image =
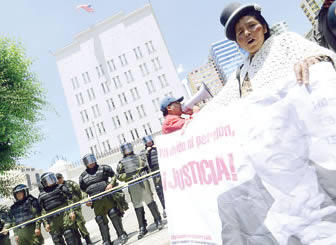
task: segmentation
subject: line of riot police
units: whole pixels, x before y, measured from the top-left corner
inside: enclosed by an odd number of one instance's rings
[[[82,159],[86,168],[79,177],[79,185],[73,181],[64,179],[63,175],[59,173],[55,174],[50,172],[45,173],[41,176],[40,191],[38,199],[29,194],[28,186],[21,184],[16,186],[13,190],[14,202],[9,211],[9,219],[5,221],[0,219],[0,230],[9,228],[75,203],[88,197],[93,196],[118,186],[118,181],[128,182],[148,173],[159,169],[157,152],[152,136],[145,136],[143,139],[146,149],[139,154],[134,153],[132,144],[126,143],[119,147],[124,157],[118,162],[116,174],[109,165],[99,165],[93,154],[87,154]],[[81,205],[62,212],[57,212],[45,218],[14,229],[14,234],[17,244],[23,245],[28,244],[37,245],[45,243],[40,229],[43,222],[46,231],[50,233],[54,245],[77,245],[82,244],[81,237],[83,237],[87,245],[92,244],[89,233],[85,226],[85,220],[82,214]],[[107,195],[103,195],[85,204],[93,209],[102,239],[103,245],[124,244],[128,241],[128,236],[123,226],[122,219],[125,212],[129,207],[122,190]],[[144,180],[137,183],[129,185],[128,189],[135,211],[139,227],[138,240],[148,234],[143,202],[147,205],[154,219],[157,229],[161,230],[164,226],[148,180]],[[158,175],[153,178],[155,188],[163,209],[163,216],[166,217],[161,177]],[[114,243],[111,241],[108,224],[108,218],[110,219],[118,237]],[[0,234],[0,244],[10,244],[8,233]]]

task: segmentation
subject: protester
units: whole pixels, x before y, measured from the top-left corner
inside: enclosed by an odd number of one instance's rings
[[[313,30],[314,38],[318,44],[326,48],[328,48],[334,51],[336,51],[336,25],[335,27],[336,21],[336,17],[334,0],[324,0],[324,1],[318,14],[316,22],[314,24]],[[333,7],[331,7],[331,6],[333,3]]]
[[[322,61],[332,62],[336,61],[336,56],[333,52],[307,40],[295,33],[289,32],[285,32],[279,35],[270,35],[269,25],[261,14],[261,8],[255,4],[250,4],[230,3],[223,11],[221,15],[220,20],[225,29],[225,33],[228,39],[235,41],[238,45],[249,53],[242,66],[238,70],[236,74],[232,74],[228,81],[219,94],[204,107],[200,113],[208,111],[215,111],[222,106],[226,105],[235,100],[246,96],[255,91],[260,91],[263,89],[273,90],[280,83],[286,81],[288,77],[293,76],[293,70],[299,84],[309,84],[309,66]]]
[[[75,203],[82,200],[87,195],[83,195],[82,191],[77,183],[71,180],[67,180],[65,181],[63,176],[61,173],[57,173],[56,175],[57,181],[58,179],[58,184],[66,186],[71,194],[72,194],[73,202]],[[87,245],[91,245],[92,244],[89,233],[85,226],[85,220],[82,213],[81,205],[78,205],[80,206],[74,208],[73,211],[75,214],[76,218],[74,222],[76,226],[85,240]]]
[[[97,198],[91,202],[87,202],[86,205],[94,207],[95,219],[98,225],[103,241],[103,245],[109,245],[113,244],[110,238],[107,215],[111,220],[118,237],[118,241],[120,244],[124,244],[128,241],[128,236],[123,227],[122,218],[124,212],[128,209],[128,205],[124,197],[123,193],[115,192],[115,193]],[[112,168],[107,165],[98,165],[95,156],[92,154],[86,154],[82,159],[86,168],[79,178],[79,183],[81,190],[88,194],[89,196],[93,196],[117,186],[117,181],[116,176]]]
[[[147,228],[147,222],[145,218],[145,213],[143,205],[143,202],[145,202],[153,216],[157,229],[161,230],[163,227],[162,219],[160,214],[156,203],[153,199],[153,195],[151,190],[149,180],[143,180],[139,183],[133,184],[127,187],[135,210],[138,221],[139,226],[139,230],[138,239],[142,238],[148,233]],[[120,160],[117,166],[117,176],[120,181],[128,182],[139,177],[148,173],[148,168],[146,156],[141,156],[134,154],[133,148],[131,143],[126,143],[121,145],[120,149],[123,155],[123,159]]]
[[[143,137],[143,141],[145,145],[145,150],[142,151],[142,153],[145,153],[147,157],[148,164],[151,171],[155,171],[159,170],[158,152],[152,136],[148,135]],[[165,204],[164,195],[161,177],[161,176],[160,172],[157,176],[153,177],[153,180],[157,195],[158,196],[161,203],[163,209],[163,213],[162,214],[165,219],[166,217]]]
[[[41,206],[43,213],[49,213],[59,209],[67,206],[73,203],[71,194],[66,186],[57,184],[57,179],[54,173],[48,172],[41,175],[41,183],[43,188],[39,195],[38,200],[40,206]],[[50,216],[45,219],[45,227],[47,232],[50,232],[51,237],[55,245],[64,245],[64,242],[63,235],[67,245],[75,245],[79,244],[74,231],[76,229],[73,223],[76,217],[72,210],[67,210],[67,211],[54,214]]]
[[[183,128],[183,127],[189,119],[182,118],[181,115],[184,114],[190,116],[194,113],[191,109],[185,110],[187,111],[182,111],[182,107],[181,103],[184,98],[183,97],[183,96],[177,99],[173,97],[168,96],[164,98],[163,99],[160,104],[160,109],[162,112],[164,117],[165,117],[164,121],[162,125],[162,133],[164,134],[168,134],[176,131]]]
[[[18,184],[20,185],[15,186],[12,192],[15,202],[11,207],[9,212],[10,222],[8,228],[18,225],[35,218],[41,215],[41,208],[36,198],[29,194],[29,191],[27,186],[23,184]],[[44,243],[43,237],[41,233],[41,221],[37,221],[21,227],[14,229],[15,241],[19,244],[26,245],[39,245]]]

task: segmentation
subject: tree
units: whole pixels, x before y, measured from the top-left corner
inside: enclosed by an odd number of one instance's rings
[[[16,167],[18,160],[29,155],[32,145],[42,138],[41,130],[35,124],[43,119],[42,109],[46,106],[46,102],[44,92],[38,79],[32,69],[32,60],[26,56],[26,52],[21,43],[5,37],[0,37],[0,175],[7,171]],[[0,185],[0,196],[5,193]]]

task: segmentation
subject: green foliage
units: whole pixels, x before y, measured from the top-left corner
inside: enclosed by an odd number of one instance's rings
[[[32,145],[41,138],[41,133],[36,123],[43,119],[42,110],[46,104],[45,97],[41,85],[31,67],[32,63],[30,59],[26,57],[25,50],[20,43],[4,37],[0,37],[0,174],[15,167],[17,162],[20,158],[28,156]],[[0,186],[0,196],[2,192]]]

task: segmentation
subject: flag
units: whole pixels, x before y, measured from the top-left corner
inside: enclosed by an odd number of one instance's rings
[[[94,10],[90,4],[83,4],[81,5],[77,5],[76,8],[79,9],[81,8],[88,12],[94,12]]]

